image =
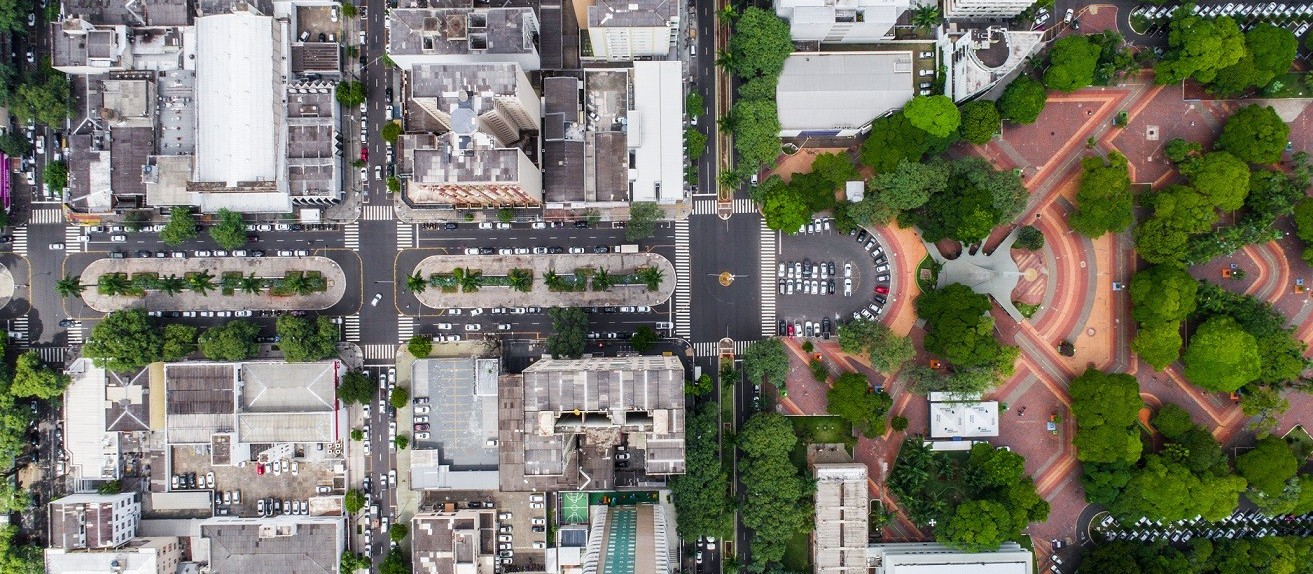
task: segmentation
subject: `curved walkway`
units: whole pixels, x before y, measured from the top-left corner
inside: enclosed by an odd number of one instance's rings
[[[423,259],[412,272],[427,278],[434,273],[448,273],[457,268],[477,269],[487,276],[505,276],[514,268],[533,270],[533,287],[528,293],[501,286],[485,286],[472,293],[446,293],[431,287],[414,295],[422,304],[431,308],[470,308],[524,306],[528,302],[546,307],[613,306],[653,306],[667,301],[675,290],[676,276],[673,264],[662,256],[651,253],[630,254],[488,256],[436,255]],[[649,291],[645,285],[616,285],[605,291],[556,292],[549,290],[542,278],[552,270],[563,276],[570,275],[579,267],[604,268],[613,275],[631,272],[639,267],[655,266],[662,271],[662,280],[657,290]]]
[[[297,258],[285,257],[250,258],[222,257],[179,259],[99,259],[87,266],[80,277],[81,284],[88,286],[81,296],[87,305],[96,311],[107,312],[136,307],[161,311],[190,310],[233,311],[246,310],[320,310],[329,308],[343,298],[347,284],[345,273],[337,263],[326,257],[311,256]],[[170,295],[155,290],[143,296],[108,296],[100,294],[95,287],[100,276],[112,273],[133,274],[147,272],[157,273],[161,276],[175,275],[180,277],[207,270],[215,276],[216,285],[225,273],[234,272],[265,278],[282,278],[287,271],[319,271],[327,281],[327,291],[303,296],[273,296],[266,293],[252,294],[238,292],[226,296],[217,288],[205,295],[189,291]]]

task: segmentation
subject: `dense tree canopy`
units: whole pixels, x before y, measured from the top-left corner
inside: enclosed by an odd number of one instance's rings
[[[1198,514],[1211,521],[1219,520],[1230,514],[1237,506],[1239,494],[1246,488],[1245,479],[1234,476],[1196,476],[1183,464],[1155,455],[1148,455],[1143,467],[1135,472],[1123,491],[1109,509],[1117,517],[1134,520],[1142,516],[1154,520],[1173,521],[1193,518]]]
[[[777,16],[774,12],[753,7],[748,7],[737,17],[727,50],[728,62],[733,71],[742,78],[751,78],[757,76],[777,77],[782,70],[785,59],[794,51],[788,23]]]
[[[30,119],[54,129],[62,129],[66,120],[70,115],[71,92],[68,77],[61,72],[50,70],[45,72],[46,78],[28,78],[11,92],[7,102],[10,112],[22,119]]]
[[[276,330],[279,337],[279,347],[283,352],[285,360],[292,362],[316,361],[327,358],[336,353],[336,345],[338,334],[337,326],[327,317],[308,318],[289,315],[278,316]]]
[[[198,225],[194,216],[186,206],[176,206],[171,209],[169,219],[165,226],[160,232],[160,239],[169,246],[176,246],[197,236],[197,229]]]
[[[779,139],[780,125],[777,113],[777,107],[774,100],[741,100],[735,103],[730,113],[728,126],[734,134],[734,147],[740,158],[742,164],[749,166],[757,166],[773,162],[782,149]]]
[[[692,411],[686,422],[687,449],[685,454],[686,470],[684,474],[674,476],[670,479],[673,502],[679,515],[678,532],[683,539],[693,540],[703,536],[723,536],[732,530],[728,493],[729,477],[723,466],[717,431],[719,419],[715,403],[704,403]]]
[[[1228,152],[1240,159],[1249,163],[1272,164],[1280,160],[1282,152],[1287,144],[1290,128],[1277,114],[1271,106],[1261,107],[1255,103],[1239,110],[1228,119],[1216,144],[1217,148]]]
[[[916,96],[905,105],[903,112],[910,123],[915,127],[922,130],[936,138],[947,138],[958,129],[961,122],[960,112],[951,99],[942,95],[932,95],[928,96]]]
[[[878,173],[890,171],[897,167],[900,161],[919,162],[925,154],[943,151],[951,141],[951,137],[937,137],[914,125],[902,111],[872,121],[871,132],[861,147],[861,159],[863,164],[872,168]]]
[[[1139,459],[1143,448],[1137,426],[1139,410],[1143,405],[1136,379],[1132,375],[1104,373],[1091,368],[1072,381],[1069,388],[1072,412],[1077,424],[1077,431],[1073,441],[1077,449],[1077,458],[1083,462],[1104,463],[1133,463]]]
[[[587,343],[588,316],[582,309],[553,307],[547,311],[552,324],[552,331],[547,340],[546,346],[548,352],[557,358],[577,358],[581,356]]]
[[[968,552],[982,552],[996,549],[1004,542],[1008,541],[1013,534],[1010,527],[1013,523],[1011,514],[1003,504],[990,500],[971,500],[961,504],[937,533],[936,539],[943,544]]]
[[[259,351],[259,344],[257,340],[260,330],[259,325],[253,322],[239,319],[207,329],[199,338],[198,345],[201,352],[208,359],[216,361],[241,361],[255,356]]]
[[[83,355],[92,359],[97,366],[120,372],[135,370],[159,359],[163,340],[162,333],[150,323],[146,311],[138,308],[112,312],[94,326],[82,349]]]
[[[1180,352],[1183,342],[1180,332],[1181,322],[1154,323],[1143,324],[1139,326],[1137,333],[1131,344],[1131,349],[1139,356],[1141,360],[1159,370],[1176,361],[1180,356]]]
[[[812,213],[803,194],[796,188],[783,181],[778,175],[772,175],[758,187],[758,193],[762,199],[762,212],[767,226],[771,229],[791,233],[795,233],[810,221]]]
[[[1199,283],[1183,269],[1171,266],[1159,265],[1137,272],[1132,278],[1129,289],[1132,303],[1132,317],[1138,322],[1150,324],[1182,321],[1196,310]]]
[[[1206,200],[1217,208],[1227,212],[1234,211],[1241,207],[1249,191],[1249,181],[1250,173],[1247,165],[1229,152],[1211,152],[1199,158],[1182,163],[1181,172],[1190,178],[1193,186]]]
[[[197,338],[198,331],[196,327],[179,323],[170,323],[164,326],[160,361],[173,362],[179,361],[197,350]]]
[[[337,398],[345,403],[369,404],[375,396],[376,388],[373,380],[363,373],[355,371],[350,371],[344,375],[337,389]]]
[[[1213,81],[1219,71],[1240,61],[1246,54],[1245,39],[1235,21],[1231,17],[1206,18],[1190,15],[1185,11],[1178,11],[1170,24],[1168,53],[1155,64],[1155,80],[1160,84],[1176,83],[1190,77],[1205,84]]]
[[[1002,350],[994,335],[994,321],[988,314],[991,304],[988,296],[974,292],[967,286],[955,283],[942,288],[924,293],[916,299],[915,304],[918,315],[927,321],[927,333],[924,344],[927,351],[940,356],[959,367],[994,365]]]
[[[976,144],[984,144],[991,140],[1001,130],[1001,117],[997,107],[993,101],[987,100],[976,100],[963,105],[960,110],[961,116],[960,132],[963,139]]]
[[[1134,196],[1132,192],[1127,158],[1115,151],[1110,153],[1107,162],[1098,157],[1088,157],[1082,160],[1082,173],[1076,197],[1076,210],[1068,217],[1071,228],[1084,235],[1096,238],[1108,232],[1119,232],[1128,228],[1133,221]]]
[[[14,369],[13,380],[10,386],[9,391],[16,396],[25,397],[35,397],[41,399],[49,399],[60,396],[69,383],[70,377],[52,369],[42,361],[39,354],[34,350],[30,350],[18,356]]]
[[[1216,316],[1201,324],[1191,339],[1184,356],[1185,367],[1184,376],[1194,384],[1214,392],[1233,392],[1261,375],[1261,360],[1256,339],[1229,316]]]
[[[749,417],[739,433],[737,443],[743,454],[739,463],[739,477],[743,485],[743,495],[754,503],[746,505],[739,511],[743,524],[753,532],[749,541],[756,571],[766,564],[779,562],[783,557],[788,541],[801,529],[810,523],[809,513],[804,511],[800,501],[810,493],[807,484],[788,456],[797,441],[790,421],[784,416],[774,413],[759,413]]]
[[[787,353],[782,342],[777,338],[768,338],[751,344],[743,356],[743,367],[746,378],[752,383],[771,382],[782,389],[789,370]]]
[[[854,428],[868,438],[876,438],[882,435],[885,429],[884,416],[892,405],[892,398],[884,392],[871,389],[869,381],[865,375],[850,372],[841,374],[836,381],[827,392],[828,412],[850,422]]]
[[[947,191],[933,194],[922,208],[909,214],[909,218],[921,231],[925,241],[938,241],[949,237],[969,244],[984,240],[993,228],[1015,217],[1024,207],[1028,194],[1018,174],[1012,171],[995,171],[987,161],[975,156],[953,161],[950,165],[950,174]]]
[[[1295,476],[1300,464],[1290,447],[1281,437],[1269,436],[1258,441],[1256,447],[1237,456],[1235,463],[1237,473],[1248,482],[1248,486],[1269,496],[1278,496],[1285,489],[1287,481]]]
[[[1002,118],[1018,124],[1027,124],[1034,123],[1045,107],[1048,96],[1042,83],[1023,73],[1013,80],[1005,89],[998,101],[998,107]]]
[[[940,160],[934,160],[923,163],[901,159],[893,170],[877,174],[871,183],[879,196],[880,201],[893,210],[904,211],[920,208],[934,195],[947,190],[950,176],[950,166],[948,162]]]
[[[1050,63],[1044,74],[1044,82],[1049,88],[1065,91],[1072,91],[1092,85],[1102,49],[1087,37],[1082,35],[1069,35],[1061,38],[1054,42],[1050,54]]]
[[[210,237],[222,248],[229,250],[238,248],[245,244],[247,236],[244,223],[240,213],[223,208],[216,213],[216,222],[209,230]]]
[[[1192,235],[1206,231],[1219,219],[1215,208],[1204,196],[1192,188],[1181,185],[1171,185],[1157,192],[1149,200],[1154,215],[1136,227],[1134,234],[1136,250],[1140,256],[1150,263],[1180,265]]]
[[[860,318],[842,324],[837,331],[841,349],[848,354],[866,354],[873,368],[882,373],[893,374],[900,370],[904,364],[915,356],[915,347],[908,337],[895,335],[886,325],[875,320]]]

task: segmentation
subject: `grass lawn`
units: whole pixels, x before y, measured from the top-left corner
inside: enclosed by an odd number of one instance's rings
[[[836,416],[790,416],[789,419],[793,425],[795,434],[799,439],[790,455],[790,460],[805,474],[810,475],[806,467],[806,448],[808,444],[825,443],[841,443],[845,444],[850,454],[856,443],[856,439],[853,435],[851,424]]]
[[[1297,425],[1283,437],[1292,447],[1298,456],[1306,459],[1313,454],[1313,438],[1304,427]]]
[[[1305,73],[1295,72],[1291,72],[1278,77],[1276,81],[1281,83],[1281,88],[1277,90],[1269,97],[1286,98],[1306,98],[1313,94],[1305,83]]]
[[[930,255],[926,255],[924,259],[919,264],[917,270],[917,280],[918,286],[922,292],[928,292],[934,289],[937,285],[938,273],[941,267]]]
[[[788,542],[783,559],[783,565],[788,571],[795,572],[812,572],[812,567],[810,560],[809,542],[810,532],[805,531],[796,533]]]
[[[1040,305],[1036,304],[1030,304],[1018,301],[1013,301],[1014,305],[1021,314],[1026,318],[1031,318],[1040,309]]]

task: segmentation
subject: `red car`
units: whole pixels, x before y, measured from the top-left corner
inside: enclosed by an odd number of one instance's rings
[[[788,324],[787,327],[787,335],[790,336],[794,336],[795,334],[795,329],[793,324]]]
[[[367,162],[368,160],[368,153],[367,148],[362,146],[361,152],[360,153],[360,157],[361,161],[363,161]]]
[[[879,285],[875,287],[875,293],[883,295],[888,295],[889,291],[889,287],[885,285]]]
[[[257,464],[255,468],[256,468],[256,474],[259,475],[263,475],[265,472],[264,465],[262,464]]]

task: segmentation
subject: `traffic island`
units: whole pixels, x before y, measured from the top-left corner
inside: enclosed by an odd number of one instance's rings
[[[673,293],[676,281],[674,266],[665,258],[654,253],[614,254],[499,256],[434,255],[424,259],[414,269],[408,286],[423,305],[435,309],[527,306],[526,302],[545,307],[632,306],[653,306],[667,301]]]
[[[260,258],[214,257],[183,259],[98,259],[86,267],[79,280],[83,286],[82,298],[91,309],[106,313],[128,308],[144,308],[151,311],[198,310],[222,311],[259,310],[322,310],[332,306],[344,297],[347,281],[344,271],[337,263],[326,257],[291,257]]]

